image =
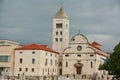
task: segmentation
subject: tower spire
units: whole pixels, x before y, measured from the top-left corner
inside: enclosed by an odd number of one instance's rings
[[[63,5],[59,10],[54,17],[55,18],[67,18],[68,20],[68,17],[65,11]]]

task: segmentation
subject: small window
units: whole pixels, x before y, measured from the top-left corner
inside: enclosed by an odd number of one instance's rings
[[[20,55],[21,54],[24,52],[20,51]]]
[[[91,60],[91,68],[93,68],[93,62]]]
[[[35,60],[36,59],[32,58],[32,64],[35,64]]]
[[[47,66],[47,58],[45,61],[45,66]]]
[[[19,71],[22,71],[22,68],[19,68]]]
[[[55,57],[57,56],[56,54]]]
[[[47,56],[47,51],[46,54]]]
[[[71,41],[75,41],[74,37]]]
[[[51,55],[52,57],[52,54]]]
[[[25,68],[26,73],[28,70],[28,68]]]
[[[66,62],[66,67],[68,67],[68,62]]]
[[[95,55],[91,54],[90,53],[90,57],[93,57]]]
[[[20,58],[20,65],[23,61],[22,58]]]
[[[51,60],[51,66],[52,64],[52,58]]]
[[[66,28],[68,28],[68,24],[66,24]]]
[[[60,35],[62,35],[62,31],[60,31]]]
[[[58,35],[58,32],[56,30],[56,35]]]
[[[54,39],[57,41],[55,42],[58,42],[58,38]]]
[[[60,42],[62,42],[62,38],[60,38]]]
[[[76,56],[81,57],[81,55],[79,54]]]
[[[55,66],[57,66],[57,60],[55,60]]]
[[[35,54],[35,51],[33,51],[32,54]]]
[[[69,57],[69,55],[67,54],[64,56]]]
[[[32,72],[34,72],[34,68],[32,68]]]

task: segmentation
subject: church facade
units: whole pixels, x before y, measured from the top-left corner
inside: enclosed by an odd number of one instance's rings
[[[97,74],[97,76],[101,77],[102,74],[104,74],[104,71],[100,71],[99,69],[99,65],[104,63],[104,61],[108,55],[109,54],[107,54],[100,49],[101,45],[96,42],[90,43],[89,43],[87,38],[82,34],[79,33],[74,36],[72,38],[68,47],[64,50],[62,58],[62,75],[78,75],[82,77],[80,78],[90,78],[95,74]]]

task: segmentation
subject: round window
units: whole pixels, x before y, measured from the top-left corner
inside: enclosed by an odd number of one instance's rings
[[[79,51],[83,48],[81,46],[77,46],[77,50]]]

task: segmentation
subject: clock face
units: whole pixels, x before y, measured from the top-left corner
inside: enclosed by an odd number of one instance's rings
[[[81,51],[82,47],[79,45],[78,47],[77,45],[77,50],[80,51]]]

